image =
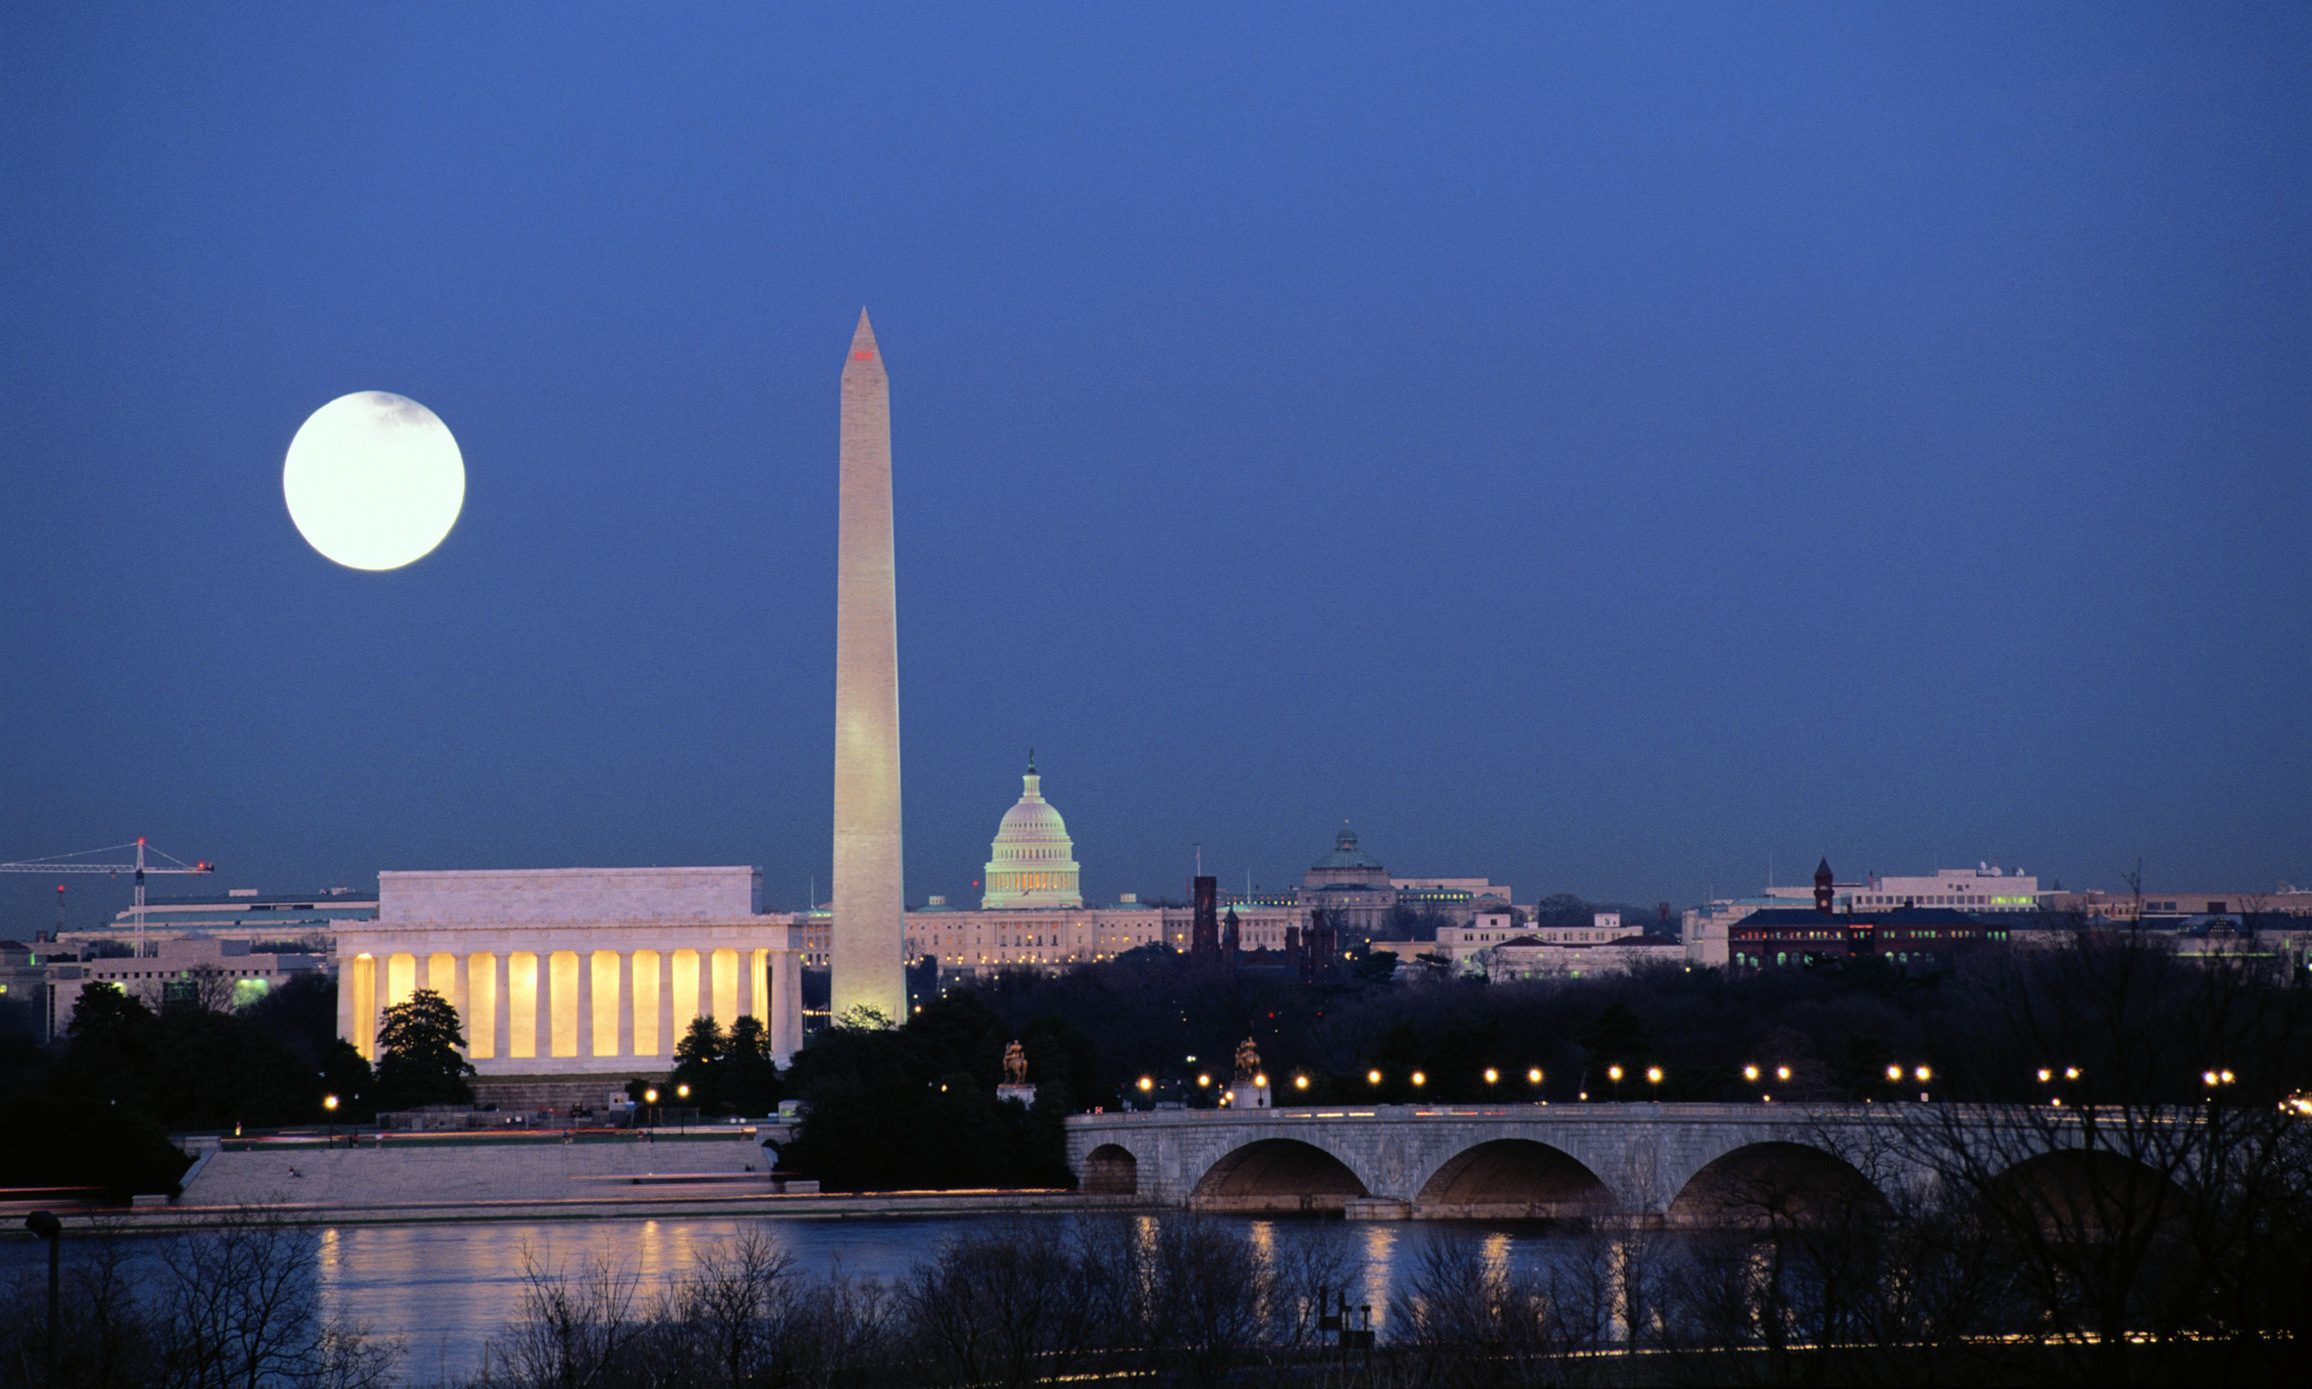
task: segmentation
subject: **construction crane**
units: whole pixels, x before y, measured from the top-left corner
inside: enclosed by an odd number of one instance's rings
[[[145,954],[146,874],[210,874],[216,867],[207,862],[188,864],[149,845],[141,835],[134,842],[36,860],[0,863],[0,873],[105,873],[115,875],[128,871],[134,874],[135,955],[141,959]],[[127,862],[88,861],[92,855],[114,854],[134,848],[134,859]],[[148,854],[166,863],[148,862]]]

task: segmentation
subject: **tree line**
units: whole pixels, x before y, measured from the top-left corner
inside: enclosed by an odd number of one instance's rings
[[[1929,1186],[1843,1201],[1761,1180],[1727,1192],[1719,1226],[1675,1231],[1605,1218],[1559,1224],[1513,1259],[1485,1229],[1400,1230],[1384,1291],[1363,1230],[1323,1224],[1286,1236],[1271,1225],[1178,1212],[1001,1218],[960,1230],[894,1280],[802,1269],[767,1230],[740,1231],[656,1286],[614,1260],[567,1268],[527,1261],[520,1313],[489,1341],[464,1384],[512,1389],[1048,1385],[1052,1384],[1398,1386],[2280,1382],[2291,1379],[2309,1316],[2302,1130],[2226,1134],[2201,1156],[2252,1154],[2275,1137],[2298,1168],[2296,1183],[2265,1186],[2234,1165],[2188,1194],[2117,1184],[1977,1184],[1955,1165]],[[149,1248],[99,1233],[74,1240],[58,1378],[48,1380],[42,1278],[29,1270],[0,1292],[0,1365],[25,1386],[363,1386],[389,1383],[400,1347],[358,1324],[324,1320],[317,1295],[318,1235],[244,1217]],[[1889,1137],[1934,1153],[1939,1135],[1890,1120]],[[131,1269],[141,1251],[160,1268]]]
[[[1627,975],[1508,984],[1451,978],[1405,985],[1353,969],[1309,983],[1287,969],[1231,968],[1157,946],[1053,976],[1024,970],[951,983],[898,1027],[850,1026],[819,1032],[782,1072],[756,1019],[694,1021],[678,1044],[665,1086],[688,1085],[693,1108],[760,1117],[788,1097],[805,1101],[806,1117],[782,1164],[837,1190],[1066,1185],[1061,1122],[1065,1114],[1154,1098],[1212,1104],[1239,1043],[1252,1038],[1282,1097],[1313,1103],[1436,1101],[1888,1101],[1927,1091],[1938,1101],[2188,1104],[2203,1101],[2203,1074],[2223,1074],[2221,1104],[2269,1105],[2312,1080],[2305,978],[2242,960],[2179,961],[2154,934],[2086,931],[2062,948],[1983,951],[1949,969],[1908,972],[1871,957],[1769,972],[1658,967]],[[426,990],[388,1012],[375,1072],[336,1032],[334,983],[307,975],[236,1011],[173,1002],[157,1012],[105,985],[87,989],[64,1037],[48,1049],[0,1044],[0,1086],[19,1122],[0,1132],[0,1176],[10,1184],[162,1189],[183,1163],[165,1133],[365,1120],[379,1110],[469,1100],[471,1072],[453,1008]],[[1028,1109],[996,1099],[1006,1044],[1022,1041],[1037,1101]],[[2163,1009],[2157,1025],[2113,1025],[2115,989],[2136,1009]],[[943,1144],[906,1141],[923,1131],[951,1135]]]

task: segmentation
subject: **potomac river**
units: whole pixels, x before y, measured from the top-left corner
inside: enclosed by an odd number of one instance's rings
[[[376,1335],[404,1342],[399,1377],[407,1384],[457,1383],[480,1368],[483,1345],[521,1313],[526,1260],[573,1273],[602,1260],[638,1276],[641,1301],[689,1268],[694,1252],[751,1229],[794,1255],[796,1273],[817,1278],[838,1269],[856,1276],[892,1281],[932,1254],[946,1237],[986,1224],[988,1217],[809,1218],[780,1216],[693,1217],[322,1225],[298,1232],[316,1241],[323,1315],[367,1323]],[[1311,1240],[1333,1241],[1366,1276],[1349,1301],[1370,1304],[1376,1328],[1383,1321],[1391,1287],[1401,1287],[1426,1241],[1478,1237],[1488,1259],[1526,1268],[1543,1260],[1555,1239],[1540,1225],[1475,1226],[1426,1222],[1355,1222],[1215,1217],[1243,1230],[1258,1249]],[[45,1249],[30,1238],[0,1241],[0,1275],[11,1280],[45,1270]],[[116,1236],[130,1243],[134,1262],[159,1259],[165,1243],[186,1235],[147,1233]],[[63,1253],[70,1262],[87,1222],[71,1219]],[[1061,1223],[1066,1215],[1028,1215],[1018,1219]]]

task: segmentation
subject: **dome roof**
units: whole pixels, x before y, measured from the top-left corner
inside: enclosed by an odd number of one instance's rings
[[[982,908],[1081,907],[1080,870],[1072,855],[1072,845],[1061,814],[1042,798],[1032,753],[1020,800],[1003,815],[985,871]]]
[[[1329,870],[1356,869],[1385,871],[1383,864],[1359,849],[1357,835],[1345,825],[1336,838],[1336,848],[1312,864],[1312,870]]]
[[[1023,797],[1003,815],[995,842],[998,847],[1005,844],[1068,842],[1064,819],[1058,811],[1040,796],[1040,776],[1032,773],[1024,777]]]

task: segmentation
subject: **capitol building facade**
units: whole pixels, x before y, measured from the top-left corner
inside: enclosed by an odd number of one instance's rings
[[[1114,905],[1086,906],[1080,889],[1080,868],[1061,813],[1044,799],[1032,755],[1019,801],[1003,814],[982,877],[983,893],[978,909],[952,906],[939,896],[906,913],[906,952],[911,963],[935,956],[943,974],[979,976],[1011,967],[1055,969],[1107,960],[1132,949],[1157,944],[1188,950],[1193,926],[1191,909],[1140,903],[1136,894],[1126,894]],[[1237,907],[1241,949],[1284,949],[1286,927],[1298,924],[1301,914],[1282,905]]]
[[[979,977],[1015,967],[1054,970],[1109,960],[1129,950],[1158,943],[1187,952],[1193,939],[1193,912],[1189,906],[1160,906],[1126,893],[1114,904],[1087,905],[1081,892],[1079,864],[1061,812],[1047,801],[1031,756],[1020,799],[1002,815],[982,877],[982,896],[976,909],[937,896],[906,912],[906,956],[911,965],[934,957],[943,976]],[[1315,912],[1326,911],[1344,936],[1370,936],[1383,931],[1391,908],[1405,906],[1442,911],[1463,925],[1485,906],[1506,906],[1509,888],[1480,879],[1392,878],[1380,862],[1360,849],[1355,834],[1344,826],[1331,849],[1312,863],[1300,887],[1270,894],[1225,894],[1219,900],[1233,921],[1238,951],[1284,953],[1291,949],[1287,931],[1306,931]],[[805,963],[824,966],[832,914],[824,909],[797,915]]]

